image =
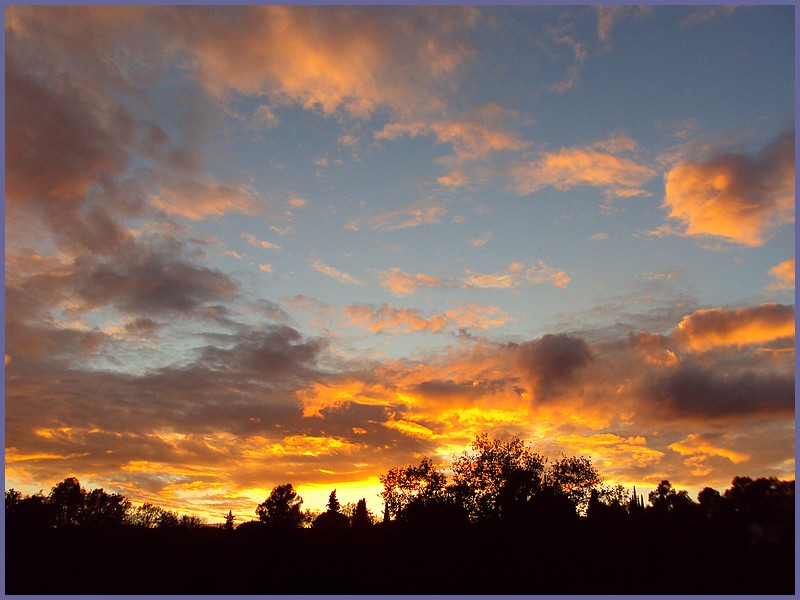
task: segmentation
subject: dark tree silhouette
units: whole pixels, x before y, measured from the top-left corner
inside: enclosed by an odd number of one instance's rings
[[[303,519],[303,515],[301,511],[302,499],[295,491],[291,483],[288,483],[274,487],[268,498],[256,507],[256,513],[260,521],[271,526],[284,529],[301,527]]]
[[[356,530],[363,530],[368,528],[373,525],[374,517],[367,507],[366,500],[363,498],[358,501],[350,518],[351,527]]]
[[[178,526],[185,528],[198,528],[203,526],[206,524],[206,520],[204,518],[194,515],[183,514],[179,517]]]
[[[231,531],[234,527],[234,522],[236,518],[230,509],[228,513],[225,517],[225,522],[222,529]]]
[[[487,434],[480,434],[472,444],[472,452],[466,451],[452,462],[455,485],[461,499],[466,503],[465,508],[472,519],[498,519],[516,516],[525,510],[531,498],[541,490],[544,478],[546,459],[526,446],[519,438],[514,438],[509,442],[489,438]]]
[[[6,521],[8,527],[30,530],[48,528],[54,525],[55,520],[53,506],[41,492],[28,496],[24,496],[13,488],[6,492]]]
[[[654,491],[649,493],[648,498],[656,514],[663,514],[674,511],[687,512],[693,504],[689,495],[685,490],[676,491],[668,480],[662,480]]]
[[[330,531],[335,530],[345,530],[350,526],[350,521],[348,517],[340,511],[341,506],[336,496],[335,488],[331,493],[327,504],[328,510],[315,518],[312,524],[313,529]]]
[[[340,512],[341,506],[339,501],[336,495],[336,489],[334,489],[329,496],[329,501],[328,499],[327,507],[328,511],[337,513]]]
[[[167,510],[151,503],[144,503],[131,512],[129,518],[129,523],[133,525],[145,528],[163,528],[174,527],[180,524],[180,518],[176,512]]]
[[[728,504],[719,491],[710,487],[706,487],[698,493],[698,499],[699,511],[705,518],[712,519],[718,519],[727,512]]]
[[[131,505],[130,501],[120,494],[110,494],[101,489],[92,489],[85,497],[83,514],[81,518],[81,522],[88,525],[99,526],[119,525],[125,522],[131,509]]]
[[[393,468],[379,478],[385,489],[379,494],[384,500],[388,516],[398,518],[414,502],[418,505],[432,502],[442,497],[445,492],[446,476],[436,469],[432,461],[428,458],[423,458],[418,466],[411,465],[404,467]]]
[[[791,594],[794,590],[794,482],[767,478],[737,477],[723,494],[706,487],[695,502],[665,479],[649,495],[652,505],[646,508],[635,488],[632,498],[622,487],[601,488],[589,459],[561,457],[547,470],[547,461],[518,441],[502,442],[480,435],[470,451],[460,456],[460,481],[449,485],[444,474],[427,458],[418,465],[393,469],[382,478],[387,505],[392,505],[396,522],[374,526],[364,498],[342,507],[333,489],[325,512],[301,511],[301,501],[290,484],[276,487],[257,510],[260,520],[243,523],[230,535],[223,527],[204,527],[201,519],[146,503],[131,511],[127,498],[98,489],[85,492],[74,477],[55,485],[50,494],[26,496],[13,489],[6,491],[6,591],[10,594],[348,594],[670,594]],[[316,513],[311,532],[296,529],[307,515]],[[496,508],[483,514],[467,515],[464,506]],[[586,493],[586,516],[575,510]],[[235,518],[231,510],[224,519],[230,529]],[[481,504],[471,495],[485,494]],[[477,484],[463,474],[475,473]]]
[[[545,485],[556,493],[564,496],[576,507],[581,514],[585,513],[591,492],[603,482],[592,464],[590,459],[586,457],[563,457],[552,464],[545,477]]]
[[[81,486],[77,478],[71,477],[52,487],[49,497],[49,501],[53,508],[55,520],[55,525],[58,527],[79,525],[83,514],[86,495],[85,491]]]

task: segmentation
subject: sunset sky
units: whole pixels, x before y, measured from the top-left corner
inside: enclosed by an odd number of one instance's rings
[[[429,456],[441,465],[483,431],[497,438],[522,437],[544,456],[590,455],[605,481],[649,492],[664,478],[693,495],[708,485],[724,491],[735,475],[794,477],[794,75],[794,7],[200,7],[6,7],[6,374],[6,486],[32,493],[75,475],[83,484],[218,521],[230,510],[246,521],[275,485],[292,482],[310,508],[322,508],[334,487],[342,504],[364,498],[380,514],[378,474]]]

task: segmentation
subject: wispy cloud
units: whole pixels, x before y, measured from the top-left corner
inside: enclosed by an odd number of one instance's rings
[[[162,187],[158,193],[150,199],[151,203],[168,214],[182,216],[192,220],[200,220],[213,216],[219,216],[232,212],[252,214],[259,208],[260,201],[258,193],[252,188],[244,186],[229,186],[221,184],[212,180],[200,181],[195,180],[172,184]]]
[[[278,244],[265,240],[258,239],[257,237],[251,234],[246,233],[242,233],[241,237],[247,241],[247,243],[253,246],[268,249],[281,250],[282,246]]]
[[[642,6],[605,5],[596,7],[598,20],[597,33],[598,38],[601,42],[610,43],[613,28],[619,24],[622,20],[633,17],[639,18],[653,13],[653,7]]]
[[[397,210],[385,212],[373,215],[368,214],[348,222],[345,226],[348,230],[357,231],[366,226],[371,229],[381,231],[394,231],[429,224],[439,224],[443,216],[448,213],[442,203],[423,200],[418,200]]]
[[[367,283],[347,273],[341,271],[317,259],[313,259],[310,264],[313,269],[344,284],[362,286]]]
[[[688,26],[697,26],[706,23],[707,21],[727,17],[732,15],[736,12],[738,7],[734,5],[729,5],[725,6],[713,6],[693,7],[691,14],[683,23]]]
[[[550,34],[552,41],[557,45],[566,46],[573,52],[573,63],[567,69],[567,76],[563,79],[553,83],[549,87],[550,91],[558,93],[563,93],[573,88],[577,85],[581,71],[587,58],[588,54],[583,45],[576,40],[573,36],[568,33],[568,26],[550,30]]]
[[[454,151],[455,159],[458,164],[483,158],[493,152],[520,151],[530,147],[530,143],[521,139],[518,134],[505,124],[516,117],[516,113],[505,109],[495,103],[490,103],[469,111],[459,118],[390,123],[374,134],[377,140],[395,140],[405,136],[412,137],[423,135],[433,135],[438,143],[451,145]],[[456,180],[452,179],[447,183],[454,184]]]

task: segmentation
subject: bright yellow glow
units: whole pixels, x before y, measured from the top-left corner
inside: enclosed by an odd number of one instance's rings
[[[399,420],[389,420],[384,423],[385,426],[396,430],[406,435],[414,437],[419,437],[425,439],[431,439],[437,437],[433,431],[422,425],[406,420],[401,419]]]
[[[322,417],[322,410],[336,408],[348,402],[365,405],[388,406],[392,404],[391,395],[379,385],[370,385],[358,380],[350,380],[327,384],[315,382],[308,387],[297,392],[297,398],[303,403],[303,417]]]
[[[591,456],[596,465],[603,470],[613,470],[647,466],[657,462],[664,456],[663,452],[648,447],[646,439],[642,436],[624,437],[609,433],[586,435],[576,434],[557,436],[556,441],[569,449],[576,454],[586,456]]]

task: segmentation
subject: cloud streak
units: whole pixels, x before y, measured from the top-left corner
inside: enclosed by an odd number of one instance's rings
[[[315,259],[310,262],[310,266],[315,270],[343,284],[361,286],[368,285],[363,281],[358,279],[354,276],[333,267],[317,259]]]

